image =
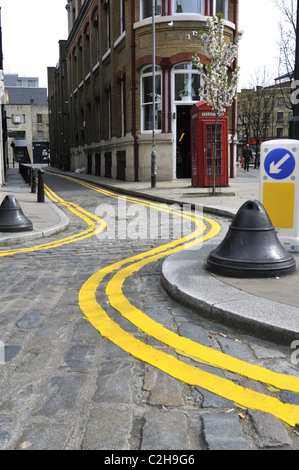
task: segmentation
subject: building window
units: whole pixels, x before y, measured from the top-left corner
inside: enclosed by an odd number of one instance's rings
[[[143,19],[147,18],[152,16],[152,2],[149,0],[140,0],[140,18]],[[162,0],[155,0],[156,11],[156,15],[161,15],[162,13]],[[190,0],[186,0],[188,1]]]
[[[99,34],[98,7],[96,7],[92,15],[92,21],[91,42],[92,66],[94,66],[98,63],[100,56],[100,41]]]
[[[214,14],[222,13],[224,19],[228,19],[228,0],[214,0]]]
[[[14,114],[13,116],[12,114],[12,121],[14,124],[18,124],[25,123],[25,115],[18,115]]]
[[[120,2],[120,34],[121,34],[125,31],[126,27],[125,16],[125,0],[119,0]]]
[[[112,116],[111,109],[112,111],[111,104],[111,88],[110,88],[106,90],[107,106],[108,113],[107,117],[108,123],[107,121],[108,127],[108,139],[109,141],[112,137]]]
[[[277,121],[278,123],[282,123],[283,122],[284,114],[283,112],[277,112]]]
[[[106,25],[107,37],[107,41],[106,46],[107,44],[107,50],[110,49],[111,43],[111,38],[110,21],[110,6],[109,3],[106,9]]]
[[[44,136],[43,131],[38,131],[38,141],[43,141],[44,140]]]
[[[9,131],[7,136],[15,140],[25,140],[26,138],[26,131]]]
[[[282,138],[283,136],[283,128],[277,128],[277,138]]]
[[[41,114],[37,114],[37,122],[38,124],[42,124],[43,120],[43,118]]]
[[[175,5],[174,12],[177,13],[192,13],[203,14],[204,10],[204,4],[203,0],[175,0]]]
[[[153,129],[153,80],[152,65],[144,69],[141,76],[142,102],[141,125],[142,131],[149,131]],[[162,120],[161,122],[162,112],[162,75],[160,67],[156,67],[155,78],[156,87],[155,100],[155,129],[161,130]]]
[[[123,138],[126,134],[126,82],[125,78],[120,82],[121,94],[121,134]]]
[[[200,100],[199,92],[200,84],[200,75],[197,69],[193,68],[189,62],[185,64],[180,64],[174,67],[174,83],[175,89],[174,96],[175,101],[186,101],[191,102]]]

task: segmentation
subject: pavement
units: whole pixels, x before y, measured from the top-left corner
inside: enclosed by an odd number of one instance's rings
[[[170,256],[165,260],[162,269],[162,282],[169,295],[179,303],[187,305],[207,319],[216,320],[247,333],[271,341],[287,345],[299,337],[299,291],[298,287],[299,275],[298,265],[299,253],[292,253],[297,263],[297,268],[294,273],[274,278],[250,279],[231,278],[209,273],[205,268],[205,262],[209,252],[221,243],[221,238],[217,237],[210,242],[204,245],[201,250],[186,250]],[[259,198],[259,169],[250,168],[249,173],[238,168],[236,177],[230,179],[228,188],[217,188],[217,194],[213,196],[209,188],[193,188],[189,179],[157,183],[155,188],[151,188],[150,183],[136,182],[127,182],[81,173],[66,172],[52,167],[45,166],[46,170],[53,173],[68,175],[123,194],[139,197],[167,204],[190,204],[200,210],[206,215],[210,214],[225,218],[228,224],[245,201]],[[14,233],[0,232],[0,249],[9,246],[47,237],[65,230],[69,227],[69,220],[66,214],[45,196],[45,202],[37,202],[37,196],[25,182],[19,172],[18,167],[7,169],[6,184],[0,187],[0,205],[6,195],[14,195],[24,213],[33,223],[33,231]]]

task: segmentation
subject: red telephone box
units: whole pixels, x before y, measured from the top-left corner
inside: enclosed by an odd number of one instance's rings
[[[192,106],[190,113],[191,113],[191,178],[193,187],[213,187],[213,150],[215,131],[215,124],[216,114],[212,109],[205,101],[201,101]],[[215,174],[215,181],[216,187],[220,186],[224,187],[229,185],[228,166],[228,117],[226,112],[224,115],[218,117],[216,136],[216,151]]]

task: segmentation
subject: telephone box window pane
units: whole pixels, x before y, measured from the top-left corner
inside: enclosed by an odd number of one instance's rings
[[[212,176],[213,156],[213,148],[215,136],[215,124],[207,124],[206,127],[207,150],[206,154],[207,162],[207,176]],[[218,124],[216,132],[216,150],[215,173],[217,175],[223,175],[223,162],[222,139],[222,124]]]

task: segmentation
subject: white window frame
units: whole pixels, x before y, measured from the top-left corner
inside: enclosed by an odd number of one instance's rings
[[[177,2],[181,0],[172,0],[172,10],[174,14],[199,14],[204,15],[205,7],[205,2],[204,0],[200,0],[200,7],[201,11],[197,13],[192,12],[184,11],[181,13],[176,13],[176,10]],[[188,2],[188,0],[183,0],[186,1]]]
[[[143,102],[144,90],[144,78],[151,77],[153,76],[152,69],[152,65],[148,65],[141,70],[140,79],[140,91],[141,89],[140,97],[140,101],[141,123],[141,133],[143,134],[152,133],[153,129],[145,129],[144,114],[145,106],[153,106],[153,101],[146,103]],[[161,111],[162,112],[163,91],[162,74],[162,70],[160,66],[156,66],[156,78],[160,75],[161,89],[161,98],[159,102]],[[162,129],[162,118],[161,121],[161,129],[154,128],[156,133],[161,133]],[[148,68],[150,71],[146,71]],[[156,81],[156,87],[157,85],[157,79]],[[157,99],[156,104],[157,106]]]
[[[188,62],[183,62],[178,64],[177,64],[173,67],[172,72],[173,72],[172,87],[172,94],[175,105],[192,104],[196,103],[201,100],[199,99],[201,98],[194,100],[176,100],[175,90],[176,84],[176,76],[185,74],[196,75],[200,76],[201,75],[197,68],[184,69],[183,66],[186,65],[190,65],[190,67],[192,67],[190,63]],[[179,68],[181,66],[183,67]]]
[[[228,0],[223,0],[224,2],[224,7],[223,18],[226,20],[228,20]],[[214,5],[213,9],[214,11],[214,15],[217,14],[216,9],[216,0],[214,0]]]
[[[140,0],[140,21],[141,21],[152,16],[152,14],[149,16],[144,17],[144,12],[143,14],[144,7],[143,9],[144,2],[150,2],[151,6],[152,4],[151,0]],[[162,4],[163,0],[156,0],[156,3],[157,1],[161,4],[159,6],[161,10],[156,15],[156,16],[160,16],[162,13]],[[157,8],[157,3],[156,4],[156,10]],[[152,11],[152,9],[150,10]]]
[[[22,124],[26,122],[25,115],[23,114],[13,114],[12,117],[12,123],[15,124]]]

